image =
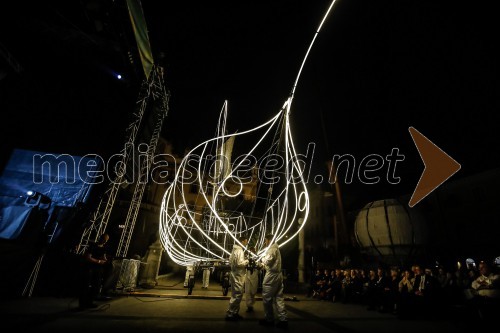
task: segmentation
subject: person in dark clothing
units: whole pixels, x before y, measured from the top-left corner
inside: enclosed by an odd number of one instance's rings
[[[81,284],[79,300],[79,307],[83,309],[88,308],[94,308],[98,306],[93,302],[99,293],[103,282],[103,275],[105,266],[108,262],[106,253],[107,251],[106,244],[109,239],[109,234],[102,234],[97,242],[89,246],[83,257],[83,269],[81,277]]]
[[[312,277],[310,283],[310,289],[308,292],[308,297],[316,297],[319,295],[320,283],[322,276],[321,270],[317,269],[319,270],[316,270],[316,274],[313,276]]]
[[[377,268],[377,278],[373,281],[372,279],[369,284],[370,292],[370,296],[368,300],[369,304],[368,310],[383,310],[384,293],[386,289],[389,285],[389,280],[386,275],[386,271],[382,268]]]

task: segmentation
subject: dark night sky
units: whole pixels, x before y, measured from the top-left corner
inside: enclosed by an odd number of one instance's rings
[[[394,146],[407,157],[397,170],[403,181],[398,185],[348,185],[345,190],[369,200],[412,192],[424,167],[408,132],[408,127],[413,126],[462,164],[462,170],[453,177],[463,177],[499,166],[498,142],[499,76],[497,39],[492,35],[499,30],[490,4],[462,4],[442,1],[376,1],[338,0],[315,44],[298,86],[292,112],[292,120],[299,151],[304,152],[309,141],[317,144],[313,165],[314,174],[323,172],[327,154],[352,154],[358,160],[370,153],[386,156]],[[13,147],[57,153],[78,154],[97,153],[105,156],[120,150],[137,94],[138,76],[128,62],[127,50],[135,51],[123,0],[113,1],[80,1],[69,4],[63,1],[40,5],[19,5],[1,12],[0,41],[25,70],[17,75],[0,56],[0,94],[2,149],[2,166]],[[166,82],[172,94],[169,113],[163,132],[179,148],[194,144],[213,135],[219,111],[225,99],[229,100],[229,131],[240,131],[262,123],[276,113],[287,98],[305,52],[329,1],[218,1],[193,3],[149,1],[142,2],[155,56],[165,52]],[[127,80],[118,81],[112,75],[121,72]],[[103,23],[104,30],[96,31],[96,19]],[[101,3],[97,9],[89,5]]]

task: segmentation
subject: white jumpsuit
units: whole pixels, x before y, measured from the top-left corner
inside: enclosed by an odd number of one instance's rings
[[[191,265],[187,265],[189,266],[186,266],[186,270],[184,283],[184,287],[188,287],[188,284],[190,275],[194,275],[195,274],[194,269],[195,268]]]
[[[231,288],[231,297],[228,308],[227,313],[227,317],[232,317],[238,313],[240,308],[240,304],[242,299],[245,279],[246,267],[248,264],[248,260],[244,256],[244,252],[242,247],[234,243],[232,252],[229,258],[229,264],[231,268],[230,278]]]
[[[209,284],[211,271],[210,268],[205,268],[203,269],[202,286],[204,288],[208,288]]]
[[[281,259],[281,255],[277,244],[273,243],[268,249],[265,255],[262,259],[262,262],[266,271],[262,285],[262,296],[265,315],[265,319],[268,321],[274,321],[274,316],[273,307],[275,307],[279,321],[287,321],[287,313],[285,308],[283,292],[283,281]]]

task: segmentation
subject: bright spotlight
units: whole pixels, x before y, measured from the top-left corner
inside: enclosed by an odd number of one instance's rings
[[[52,201],[50,197],[39,192],[30,190],[26,192],[27,196],[25,200],[25,205],[33,207],[38,207],[41,209],[49,209],[52,203]]]
[[[123,77],[119,74],[115,77],[117,77],[117,79],[121,80],[122,78]]]

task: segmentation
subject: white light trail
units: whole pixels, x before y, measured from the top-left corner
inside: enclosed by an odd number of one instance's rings
[[[306,224],[309,214],[309,197],[303,174],[306,166],[299,163],[292,135],[289,117],[294,94],[303,68],[315,40],[335,1],[333,0],[322,20],[311,42],[300,67],[289,98],[285,102],[281,110],[272,118],[260,126],[238,133],[226,134],[227,100],[221,110],[215,137],[201,143],[191,150],[182,160],[171,184],[163,197],[160,216],[160,240],[169,256],[175,263],[185,266],[194,264],[201,261],[213,261],[228,260],[233,244],[242,244],[238,241],[239,235],[246,234],[250,239],[250,243],[257,250],[256,259],[260,258],[267,250],[264,246],[264,236],[271,232],[274,236],[273,241],[282,246],[294,239]],[[254,180],[253,185],[257,186],[251,210],[244,206],[244,200],[237,201],[245,190],[245,183],[237,176],[239,171],[252,173],[257,169],[258,181]],[[231,165],[230,156],[235,138],[245,136],[245,142],[257,142],[235,165]],[[280,168],[269,170],[269,165],[264,164],[270,156],[279,154],[284,162]],[[250,170],[245,162],[254,160],[259,162]],[[275,175],[271,179],[280,181],[265,182],[269,174]],[[238,207],[229,209],[225,206],[236,202]],[[263,147],[271,147],[259,153]],[[195,192],[190,189],[196,183]],[[230,148],[225,146],[231,142]]]

